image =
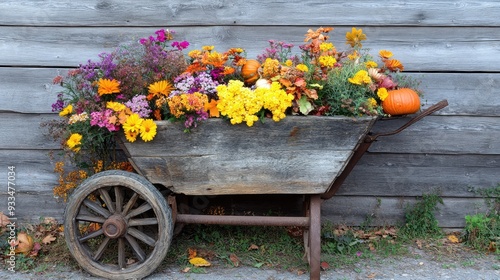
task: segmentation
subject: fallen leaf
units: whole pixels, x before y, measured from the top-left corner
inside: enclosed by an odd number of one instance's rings
[[[5,227],[10,223],[10,219],[4,214],[2,213],[4,212],[0,212],[0,227]]]
[[[56,240],[56,236],[55,238],[52,234],[49,234],[43,238],[42,243],[47,245]]]
[[[210,262],[209,262],[203,258],[199,257],[195,257],[191,259],[189,259],[189,262],[193,265],[197,267],[206,267],[211,265]]]
[[[184,273],[185,273],[189,272],[191,268],[190,267],[186,267],[182,270],[180,270]]]
[[[42,224],[51,225],[57,225],[57,220],[55,218],[51,217],[45,217],[43,221],[42,220]]]
[[[192,248],[188,248],[188,259],[191,259],[196,257],[197,256],[197,252],[196,249]]]
[[[373,243],[369,243],[368,246],[370,250],[371,251],[375,251],[376,249]]]
[[[325,271],[325,270],[329,269],[330,266],[329,265],[327,262],[324,261],[320,263],[320,266],[321,270]]]
[[[136,263],[136,260],[132,258],[128,258],[126,262],[127,265],[130,265]]]
[[[24,232],[20,232],[17,237],[17,246],[15,250],[16,253],[21,253],[25,255],[27,255],[32,250],[34,245],[33,240],[33,238],[31,236]]]
[[[248,247],[249,252],[251,250],[258,250],[259,248],[260,247],[254,244],[251,244],[249,248]]]
[[[496,242],[491,241],[489,245],[488,250],[490,252],[497,252],[497,249]]]
[[[367,274],[367,278],[372,279],[376,277],[377,275],[378,274],[374,272],[372,273],[368,275]]]
[[[423,245],[422,246],[422,241],[421,240],[417,240],[415,241],[418,248],[421,249],[422,249]]]
[[[233,253],[232,252],[229,256],[229,258],[235,267],[238,267],[240,265],[240,261],[238,257]]]
[[[459,239],[454,235],[450,235],[449,234],[448,239],[451,243],[459,243]]]

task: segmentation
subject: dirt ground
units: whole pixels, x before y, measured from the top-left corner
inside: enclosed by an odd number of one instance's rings
[[[467,249],[459,247],[440,250],[426,249],[422,250],[415,247],[409,247],[410,254],[400,257],[391,257],[387,258],[377,257],[356,264],[351,266],[338,269],[330,269],[321,272],[321,279],[330,279],[334,280],[347,279],[402,279],[407,280],[442,279],[465,280],[493,280],[500,279],[500,256],[474,253]],[[214,264],[210,267],[205,268],[198,273],[188,272],[182,272],[183,267],[173,266],[164,266],[144,279],[151,280],[167,279],[178,280],[182,279],[199,280],[248,280],[252,279],[263,280],[300,280],[309,279],[309,274],[296,271],[287,271],[268,269],[262,269],[250,267],[242,267],[228,268],[221,265]],[[49,267],[40,272],[32,271],[23,273],[4,271],[0,271],[0,279],[98,279],[79,269],[71,269],[67,267],[61,267],[56,264],[53,268]]]

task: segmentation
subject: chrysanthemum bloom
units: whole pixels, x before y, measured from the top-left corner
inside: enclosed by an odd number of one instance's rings
[[[120,91],[119,87],[120,83],[117,80],[113,79],[112,80],[108,79],[104,79],[100,78],[98,82],[98,92],[99,96],[101,96],[107,94],[119,93]]]
[[[73,111],[73,106],[70,104],[62,110],[58,115],[62,117],[72,113]]]
[[[148,101],[154,98],[155,97],[168,96],[173,89],[173,86],[166,80],[162,80],[152,84],[148,87],[149,91],[149,95],[147,97]]]
[[[156,134],[157,130],[157,126],[155,122],[151,119],[147,119],[142,122],[140,130],[140,135],[142,139],[146,142],[147,142],[152,140]]]
[[[372,82],[371,78],[369,77],[368,72],[364,70],[359,70],[354,76],[354,77],[348,79],[349,82],[355,84],[360,85],[364,84],[368,84]]]
[[[143,120],[144,119],[141,119],[139,115],[135,113],[133,113],[128,117],[123,125],[123,128],[125,132],[139,132],[140,130],[141,124]]]
[[[80,147],[79,147],[81,144],[82,135],[78,133],[73,133],[67,141],[66,144],[70,149],[76,152],[80,151]]]
[[[381,101],[384,101],[388,96],[388,92],[386,88],[379,88],[377,91],[377,95]]]
[[[374,61],[370,61],[372,60],[365,62],[366,69],[367,68],[369,69],[374,68],[375,68],[379,65]]]
[[[307,65],[303,64],[298,64],[296,67],[296,69],[302,72],[307,72],[308,70],[308,69]]]
[[[361,41],[366,40],[366,35],[362,33],[362,29],[359,29],[359,30],[354,27],[353,27],[351,32],[347,32],[346,35],[346,43],[350,45],[352,46],[350,47],[357,47],[361,48],[362,46]]]

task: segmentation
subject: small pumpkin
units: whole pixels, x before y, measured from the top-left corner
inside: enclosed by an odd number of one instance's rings
[[[269,89],[271,88],[271,84],[269,80],[262,78],[258,79],[255,83],[255,87],[258,88],[265,88]]]
[[[420,98],[418,94],[412,89],[408,88],[402,88],[394,90],[388,91],[388,95],[386,99],[382,103],[383,110],[386,114],[395,115],[400,115],[411,114],[415,113],[420,110]]]
[[[259,68],[261,65],[258,61],[254,59],[250,59],[245,62],[241,69],[241,75],[247,85],[251,85],[255,83],[260,77],[259,72]]]

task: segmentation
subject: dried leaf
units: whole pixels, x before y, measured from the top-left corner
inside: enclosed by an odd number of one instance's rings
[[[367,278],[372,279],[376,277],[377,275],[378,274],[374,272],[372,273],[368,275],[367,274]]]
[[[376,249],[373,243],[369,243],[368,246],[370,251],[375,251]]]
[[[0,227],[5,227],[10,223],[10,219],[4,214],[2,213],[4,212],[0,212]]]
[[[56,225],[58,224],[56,219],[52,217],[45,217],[43,221],[42,220],[42,224],[51,225]]]
[[[137,262],[136,260],[132,258],[128,258],[126,262],[127,265],[129,265],[133,264]]]
[[[449,234],[448,239],[451,243],[459,243],[459,239],[454,235],[450,235]]]
[[[186,267],[182,270],[180,270],[184,273],[185,273],[189,272],[191,268],[190,267]]]
[[[196,257],[197,256],[197,252],[196,249],[192,248],[188,248],[188,259],[192,259]]]
[[[43,238],[42,243],[47,245],[56,240],[56,236],[55,238],[52,234],[49,234]]]
[[[17,237],[17,246],[15,250],[16,253],[21,253],[26,255],[32,250],[34,245],[33,240],[33,238],[31,236],[24,232],[20,232]]]
[[[189,259],[189,262],[193,265],[197,267],[206,267],[211,265],[210,262],[209,262],[203,258],[199,257],[195,257],[191,259]]]
[[[249,252],[251,250],[258,250],[259,248],[260,247],[254,244],[251,244],[249,248],[248,247]]]
[[[233,253],[232,252],[229,256],[229,258],[235,267],[238,267],[240,265],[240,261],[238,257]]]
[[[422,241],[421,240],[417,240],[415,241],[418,248],[421,249],[422,249],[423,245],[422,246]]]
[[[325,271],[325,270],[329,269],[330,266],[329,265],[327,262],[324,261],[320,263],[320,266],[321,270]]]
[[[491,241],[489,245],[488,251],[493,253],[497,252],[497,249],[496,242]]]

